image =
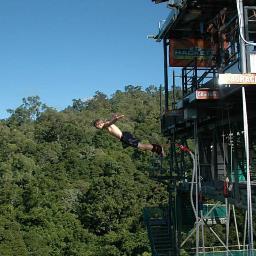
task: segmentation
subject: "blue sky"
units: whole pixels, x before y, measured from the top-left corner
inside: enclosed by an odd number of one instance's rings
[[[100,91],[110,95],[117,90],[123,90],[126,84],[140,85],[144,88],[152,84],[159,86],[163,81],[163,58],[162,43],[157,43],[151,40],[147,39],[147,35],[157,33],[158,22],[166,17],[169,12],[165,4],[156,5],[149,0],[131,0],[127,1],[117,0],[99,0],[95,1],[83,0],[10,0],[1,2],[0,15],[0,33],[1,37],[0,52],[0,84],[1,88],[0,101],[0,118],[5,118],[7,114],[6,109],[14,109],[22,103],[22,98],[30,96],[40,96],[42,102],[59,110],[63,109],[72,103],[72,99],[87,99],[94,95],[94,91]]]

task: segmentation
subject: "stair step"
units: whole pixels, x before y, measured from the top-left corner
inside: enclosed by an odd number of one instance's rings
[[[155,243],[155,247],[166,249],[167,248],[171,248],[172,246],[170,241],[169,241],[165,243]]]
[[[161,237],[153,236],[154,240],[157,241],[169,241],[170,239],[169,235],[167,238],[167,236],[163,237]]]
[[[158,246],[154,248],[158,251],[168,251],[172,249],[171,245],[167,246],[169,247],[162,247]]]

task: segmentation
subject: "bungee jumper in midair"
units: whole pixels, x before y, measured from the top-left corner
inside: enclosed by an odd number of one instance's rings
[[[98,129],[105,129],[112,135],[122,142],[124,147],[130,146],[136,148],[143,150],[147,150],[155,153],[162,157],[166,155],[165,154],[162,146],[158,144],[144,144],[142,143],[129,132],[125,131],[123,132],[114,124],[120,119],[124,118],[124,115],[119,115],[115,114],[110,120],[106,120],[98,119],[94,121],[94,126]]]

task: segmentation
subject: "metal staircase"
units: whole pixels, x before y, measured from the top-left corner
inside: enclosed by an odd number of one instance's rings
[[[168,216],[167,212],[168,212],[167,208],[161,208],[154,207],[150,208],[145,208],[144,211],[144,222],[146,225],[150,242],[151,243],[152,253],[153,256],[171,256],[175,255],[173,252],[172,248],[171,237],[169,231],[168,220],[167,216]]]
[[[155,252],[156,252],[155,256],[166,256],[173,255],[172,253],[171,255],[172,247],[170,240],[170,236],[168,231],[168,227],[166,224],[162,225],[151,223],[151,229],[150,227],[151,233],[151,235],[153,239],[154,243]]]

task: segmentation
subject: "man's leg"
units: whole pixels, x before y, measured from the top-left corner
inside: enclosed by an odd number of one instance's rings
[[[164,156],[165,155],[162,146],[161,146],[157,144],[146,144],[138,143],[138,148],[142,150],[146,150],[151,151],[161,156]]]
[[[142,150],[147,150],[152,151],[153,147],[153,145],[151,144],[146,144],[138,143],[138,148]]]

